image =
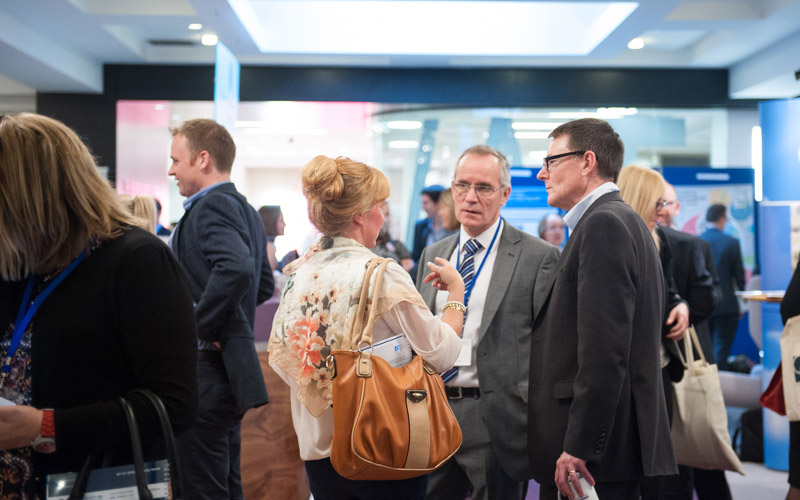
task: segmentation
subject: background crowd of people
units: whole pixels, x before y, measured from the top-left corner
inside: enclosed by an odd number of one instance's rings
[[[169,174],[176,179],[186,213],[172,230],[159,225],[160,202],[146,195],[118,195],[98,173],[92,155],[73,131],[54,119],[27,113],[0,118],[0,348],[4,353],[0,394],[10,405],[0,407],[0,497],[43,498],[48,474],[77,471],[90,452],[115,451],[114,463],[130,462],[124,414],[116,399],[142,387],[161,397],[176,433],[188,499],[243,499],[240,468],[241,420],[247,410],[269,402],[254,344],[255,308],[275,293],[280,299],[269,341],[270,364],[291,391],[291,416],[314,498],[523,499],[531,476],[539,483],[541,499],[581,492],[580,476],[604,499],[690,499],[694,488],[701,499],[731,498],[724,472],[678,467],[671,445],[672,386],[684,373],[678,344],[691,323],[698,331],[706,356],[725,369],[740,312],[734,291],[745,287],[739,242],[723,233],[727,207],[713,204],[706,215],[711,228],[698,238],[673,229],[680,206],[674,189],[654,169],[623,165],[624,143],[607,121],[583,118],[556,127],[538,178],[544,182],[550,207],[560,210],[542,217],[537,237],[514,228],[500,214],[511,193],[510,164],[502,152],[481,144],[469,148],[455,162],[451,187],[429,186],[420,193],[426,218],[416,223],[412,251],[390,233],[389,182],[381,171],[353,159],[316,156],[301,170],[309,218],[322,237],[310,248],[276,256],[275,239],[285,232],[280,206],[251,207],[229,179],[237,147],[226,129],[212,120],[190,120],[173,130]],[[392,258],[376,307],[375,341],[399,335],[443,377],[448,401],[463,431],[463,444],[450,461],[430,475],[399,481],[351,481],[339,475],[330,462],[333,426],[327,352],[354,348],[348,337],[365,264],[376,255]],[[133,394],[132,399],[150,455],[162,454],[155,413]],[[791,496],[797,493],[797,431],[792,425]],[[785,319],[795,313],[797,272],[781,310]]]

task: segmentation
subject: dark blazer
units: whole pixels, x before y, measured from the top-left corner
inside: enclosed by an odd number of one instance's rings
[[[506,223],[499,240],[497,254],[482,316],[477,349],[477,369],[481,394],[480,401],[481,414],[489,432],[491,445],[507,475],[521,482],[529,477],[527,459],[527,406],[529,357],[533,318],[544,300],[545,288],[558,258],[557,248]],[[457,245],[458,237],[456,233],[426,248],[421,257],[417,279],[418,288],[426,303],[434,311],[436,290],[422,280],[428,269],[425,263],[433,261],[436,256],[449,259]]]
[[[690,312],[690,323],[694,325],[700,339],[706,357],[713,357],[713,348],[706,320],[713,312],[721,297],[718,281],[715,275],[714,263],[711,249],[708,243],[696,236],[669,228],[661,228],[665,239],[671,250],[672,260],[673,278],[678,294],[687,301]]]
[[[672,309],[681,303],[689,304],[679,293],[674,278],[673,253],[664,233],[662,227],[656,227],[656,234],[659,239],[659,257],[666,287],[666,301],[661,340],[669,357],[669,363],[667,367],[669,377],[672,382],[678,382],[682,379],[684,372],[684,366],[678,345],[667,337],[672,324],[667,324],[666,321]],[[667,410],[671,412],[671,393],[667,390]]]
[[[423,250],[427,244],[428,235],[430,231],[429,222],[430,224],[430,218],[426,218],[418,221],[415,225],[413,245],[411,256],[414,262],[418,262]]]
[[[231,388],[240,412],[266,403],[268,399],[260,364],[255,350],[253,329],[256,306],[272,296],[274,285],[273,277],[266,255],[266,237],[260,217],[236,189],[233,183],[227,183],[213,189],[196,201],[180,220],[173,243],[173,249],[187,276],[192,294],[196,302],[195,311],[198,338],[208,341],[219,341]]]
[[[642,476],[677,474],[677,469],[671,442],[660,365],[660,339],[665,306],[665,288],[663,272],[652,236],[639,216],[614,192],[603,195],[591,205],[576,226],[560,257],[543,306],[535,319],[531,352],[528,440],[533,477],[540,483],[553,485],[556,461],[563,451],[587,461],[587,467],[597,482],[630,480]]]
[[[722,295],[721,301],[714,311],[712,315],[736,315],[740,313],[738,300],[735,295],[735,286],[739,290],[744,290],[745,284],[744,271],[739,240],[724,233],[716,228],[711,227],[699,237],[709,243],[714,257],[715,266],[719,279]]]

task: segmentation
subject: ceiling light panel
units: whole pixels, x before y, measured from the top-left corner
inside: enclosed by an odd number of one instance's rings
[[[532,2],[510,1],[448,1],[358,0],[342,1],[308,0],[227,0],[262,53],[289,54],[347,54],[392,55],[468,56],[489,55],[512,56],[586,56],[624,21],[639,5],[635,2]],[[502,33],[504,36],[477,36],[476,33]]]

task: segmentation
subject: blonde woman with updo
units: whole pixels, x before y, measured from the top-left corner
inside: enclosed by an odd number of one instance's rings
[[[298,437],[300,456],[305,462],[312,494],[316,500],[361,499],[425,499],[428,476],[396,481],[352,481],[339,476],[331,465],[330,456],[334,422],[331,407],[331,380],[325,365],[327,355],[333,350],[342,348],[356,309],[366,263],[376,256],[371,252],[384,219],[380,204],[390,196],[389,183],[384,174],[368,165],[342,157],[334,159],[318,155],[302,169],[303,191],[308,201],[309,219],[323,235],[315,247],[306,257],[294,263],[274,321],[269,344],[270,364],[290,387],[293,423]],[[436,370],[442,372],[452,367],[461,349],[460,337],[463,321],[464,284],[456,268],[445,259],[438,259],[429,265],[431,272],[424,280],[441,290],[448,290],[450,304],[440,319],[431,313],[416,290],[409,274],[393,261],[389,264],[376,302],[378,318],[373,329],[374,343],[399,335]]]

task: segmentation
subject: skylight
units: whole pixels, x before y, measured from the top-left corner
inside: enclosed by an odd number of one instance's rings
[[[291,54],[409,55],[416,56],[584,56],[589,54],[639,6],[637,2],[537,2],[509,1],[446,1],[361,0],[339,1],[313,0],[227,0],[262,53]]]

